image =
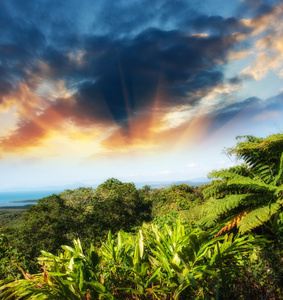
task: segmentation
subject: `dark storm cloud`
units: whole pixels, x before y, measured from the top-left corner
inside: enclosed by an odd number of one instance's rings
[[[114,41],[110,41],[92,38],[86,42],[86,49],[88,49],[83,58],[85,69],[80,71],[82,77],[85,70],[85,78],[89,80],[77,86],[78,90],[76,96],[78,108],[89,107],[85,114],[91,114],[95,119],[97,108],[97,99],[104,98],[114,118],[119,125],[127,124],[127,119],[151,107],[154,101],[157,89],[161,89],[165,93],[161,105],[168,109],[179,105],[192,104],[199,99],[195,94],[200,90],[203,96],[211,89],[223,81],[223,75],[219,65],[220,61],[225,62],[227,52],[234,44],[233,38],[212,37],[200,38],[196,36],[186,36],[177,31],[164,31],[156,29],[150,29],[131,39],[121,39]]]
[[[28,77],[27,72],[31,67],[32,65],[36,64],[45,45],[45,38],[43,33],[39,31],[35,24],[33,24],[27,20],[22,18],[16,14],[14,15],[8,1],[0,1],[0,25],[1,29],[0,36],[0,98],[10,94],[16,90],[17,84]]]
[[[13,83],[12,85],[13,80],[11,77],[11,75],[4,67],[0,66],[0,103],[1,101],[3,96],[8,95],[13,89]]]
[[[220,36],[232,34],[234,32],[250,33],[251,29],[244,26],[240,20],[234,17],[225,18],[220,16],[195,15],[191,18],[185,21],[183,25],[189,30],[194,31],[199,31],[208,33],[214,35],[220,35]]]
[[[42,74],[42,70],[35,66],[31,67],[34,74],[42,77],[46,76],[55,79],[64,79],[67,86],[76,88],[77,92],[74,96],[78,102],[74,109],[74,114],[84,114],[86,118],[95,121],[103,121],[107,123],[113,119],[120,125],[127,127],[129,118],[134,118],[138,114],[151,109],[158,89],[165,95],[160,103],[162,109],[168,110],[175,106],[186,104],[194,104],[200,97],[194,95],[199,91],[203,97],[211,89],[223,81],[223,76],[219,62],[225,63],[227,51],[233,47],[235,43],[234,39],[230,37],[213,36],[209,37],[188,36],[176,30],[167,31],[151,28],[132,38],[113,39],[108,36],[86,36],[81,47],[83,53],[80,66],[69,58],[68,52],[50,46],[44,48],[40,60],[48,66],[49,74]]]

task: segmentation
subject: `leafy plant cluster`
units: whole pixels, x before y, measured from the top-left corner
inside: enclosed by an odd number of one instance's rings
[[[2,289],[1,299],[8,299],[12,296],[24,299],[175,299],[209,299],[213,295],[218,299],[233,296],[229,291],[233,284],[233,278],[243,275],[243,261],[250,253],[254,253],[259,244],[259,239],[255,240],[252,236],[235,237],[231,234],[212,239],[208,238],[208,233],[197,230],[185,230],[184,226],[177,222],[173,230],[166,224],[161,232],[155,225],[144,227],[135,235],[120,230],[115,240],[110,231],[107,239],[98,250],[92,245],[84,252],[80,240],[74,240],[74,247],[64,246],[57,256],[44,250],[38,259],[42,267],[43,272],[32,275],[26,274],[24,278],[16,281],[2,280]]]

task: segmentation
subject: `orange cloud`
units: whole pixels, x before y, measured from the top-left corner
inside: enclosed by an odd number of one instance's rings
[[[153,112],[135,119],[131,121],[131,126],[125,133],[125,129],[121,128],[117,128],[109,137],[102,141],[101,146],[105,149],[112,151],[118,151],[141,150],[150,150],[158,145],[154,141],[154,137],[155,133],[154,130],[157,118],[159,119],[162,117],[156,115],[158,114]],[[153,119],[153,114],[154,116],[154,122]]]
[[[240,51],[229,51],[228,54],[228,60],[235,60],[242,59],[251,54],[252,52],[249,50],[242,50]]]
[[[22,151],[28,148],[39,146],[41,141],[42,140],[48,137],[51,130],[60,130],[62,127],[62,123],[63,119],[55,110],[51,108],[46,109],[42,114],[38,115],[32,115],[27,118],[21,119],[18,123],[18,128],[14,130],[7,136],[2,138],[0,145],[4,151]]]
[[[266,30],[269,32],[262,35],[256,42],[253,50],[255,58],[251,65],[244,69],[241,73],[252,76],[255,80],[259,80],[263,79],[270,70],[276,70],[283,66],[283,61],[282,57],[283,51],[283,41],[282,43],[283,36],[281,22],[282,24],[283,12],[283,3],[280,3],[272,10],[268,13],[256,18],[248,20],[242,20],[246,26],[253,28],[252,33],[247,37],[251,36],[255,36],[261,34]]]
[[[35,111],[38,107],[41,107],[44,103],[43,99],[41,99],[38,95],[34,93],[33,89],[25,82],[21,82],[13,92],[13,93],[3,97],[0,106],[0,111],[5,112],[7,112],[10,108],[15,107],[17,108],[17,113],[18,115],[25,116],[30,114]]]
[[[113,129],[114,121],[109,117],[103,129],[103,118],[96,120],[95,118],[91,119],[91,114],[86,115],[82,108],[78,107],[76,99],[72,97],[58,99],[50,101],[42,99],[25,86],[18,89],[20,98],[25,103],[20,103],[17,108],[18,121],[15,128],[2,137],[0,141],[0,147],[5,153],[14,152],[18,152],[22,153],[38,147],[39,152],[46,146],[46,142],[56,143],[55,139],[64,138],[62,142],[69,145],[67,140],[74,141],[83,141],[84,145],[88,140],[93,147],[93,139],[101,132],[102,128],[105,133],[104,138],[109,131]],[[110,114],[105,106],[101,105],[97,110],[97,114]],[[28,102],[28,95],[32,99]],[[38,106],[35,105],[37,102]]]
[[[154,127],[149,126],[150,122],[148,122],[151,118],[146,118],[134,121],[131,132],[128,134],[123,134],[123,130],[119,129],[115,130],[110,136],[102,141],[101,144],[104,150],[104,155],[108,154],[111,155],[123,155],[123,153],[129,153],[132,155],[137,154],[143,155],[146,153],[150,154],[153,151],[158,151],[163,152],[166,148],[166,151],[178,149],[188,144],[193,145],[203,138],[208,131],[211,120],[208,116],[199,115],[190,120],[188,120],[180,125],[175,127],[171,127],[163,128],[163,130],[158,130]],[[159,121],[162,122],[162,114],[158,116]],[[93,155],[94,159],[98,155]]]

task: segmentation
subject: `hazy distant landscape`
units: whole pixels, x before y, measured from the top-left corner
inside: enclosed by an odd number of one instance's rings
[[[62,192],[67,189],[75,189],[81,187],[91,187],[95,189],[100,184],[89,186],[91,185],[86,185],[82,183],[75,183],[77,184],[67,185],[63,187],[55,186],[46,187],[41,190],[39,189],[30,191],[26,189],[26,190],[22,187],[16,187],[9,191],[10,190],[3,192],[2,190],[0,193],[0,207],[11,206],[17,206],[35,204],[38,199],[49,196],[53,194],[58,194]],[[210,181],[206,178],[196,178],[186,181],[179,181],[175,182],[165,181],[141,182],[135,183],[136,188],[141,188],[147,184],[153,188],[167,188],[173,185],[178,185],[183,183],[188,185],[195,186],[202,185],[207,183]]]

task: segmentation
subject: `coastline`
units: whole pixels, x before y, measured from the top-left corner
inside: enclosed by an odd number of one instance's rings
[[[6,205],[1,205],[2,204],[0,200],[0,209],[0,210],[4,209],[5,210],[11,210],[26,209],[30,207],[32,205],[36,205],[38,203],[38,199],[34,199],[32,200],[7,200]]]
[[[0,210],[23,210],[28,209],[31,205],[35,205],[33,204],[28,204],[26,205],[10,206],[0,206]]]

